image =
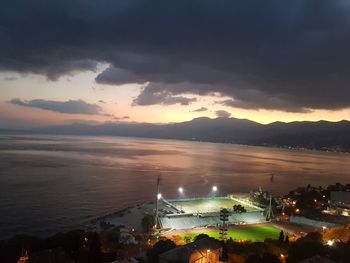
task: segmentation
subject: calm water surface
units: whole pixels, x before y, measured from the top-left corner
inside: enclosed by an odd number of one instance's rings
[[[30,233],[38,235],[46,235],[80,226],[97,217],[111,213],[139,202],[153,199],[156,177],[161,174],[162,181],[161,192],[165,198],[178,198],[177,187],[183,186],[188,196],[207,196],[212,185],[217,185],[220,192],[248,191],[259,186],[272,190],[276,193],[284,193],[299,185],[325,185],[337,182],[349,183],[350,155],[344,154],[309,151],[298,151],[236,145],[196,142],[116,137],[90,137],[34,135],[0,135],[0,237],[5,238],[17,233]],[[270,182],[271,173],[275,174],[274,184]]]

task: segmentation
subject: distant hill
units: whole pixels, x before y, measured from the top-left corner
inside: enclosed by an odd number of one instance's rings
[[[266,125],[260,124],[246,119],[226,118],[220,118],[212,119],[203,117],[180,123],[167,124],[129,123],[125,122],[97,124],[84,124],[80,123],[64,126],[53,126],[31,130],[33,132],[38,132],[54,134],[95,135],[123,136],[168,139],[176,139],[204,141],[254,145],[316,149],[342,151],[350,151],[350,121],[330,122],[325,121],[311,122],[293,122],[289,123],[277,122]]]

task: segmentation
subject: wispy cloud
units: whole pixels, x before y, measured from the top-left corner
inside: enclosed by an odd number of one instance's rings
[[[203,107],[190,111],[193,112],[203,112],[208,110],[208,108],[204,107]]]

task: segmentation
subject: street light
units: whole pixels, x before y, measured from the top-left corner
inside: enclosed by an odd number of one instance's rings
[[[160,200],[162,197],[161,193],[158,193],[157,195],[157,199]]]
[[[217,186],[214,185],[212,188],[212,191],[215,192],[217,191]]]
[[[181,187],[179,187],[178,190],[180,193],[183,193],[184,189]]]
[[[328,240],[327,243],[328,246],[333,246],[334,244],[334,240]]]

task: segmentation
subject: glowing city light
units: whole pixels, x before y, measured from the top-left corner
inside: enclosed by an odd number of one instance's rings
[[[217,186],[213,186],[212,189],[215,193],[217,190]]]
[[[181,193],[183,193],[183,191],[184,191],[182,187],[179,187],[178,191]]]
[[[328,240],[327,243],[328,246],[333,246],[334,244],[334,240]]]
[[[157,195],[157,199],[160,200],[162,197],[161,193],[158,193]]]

